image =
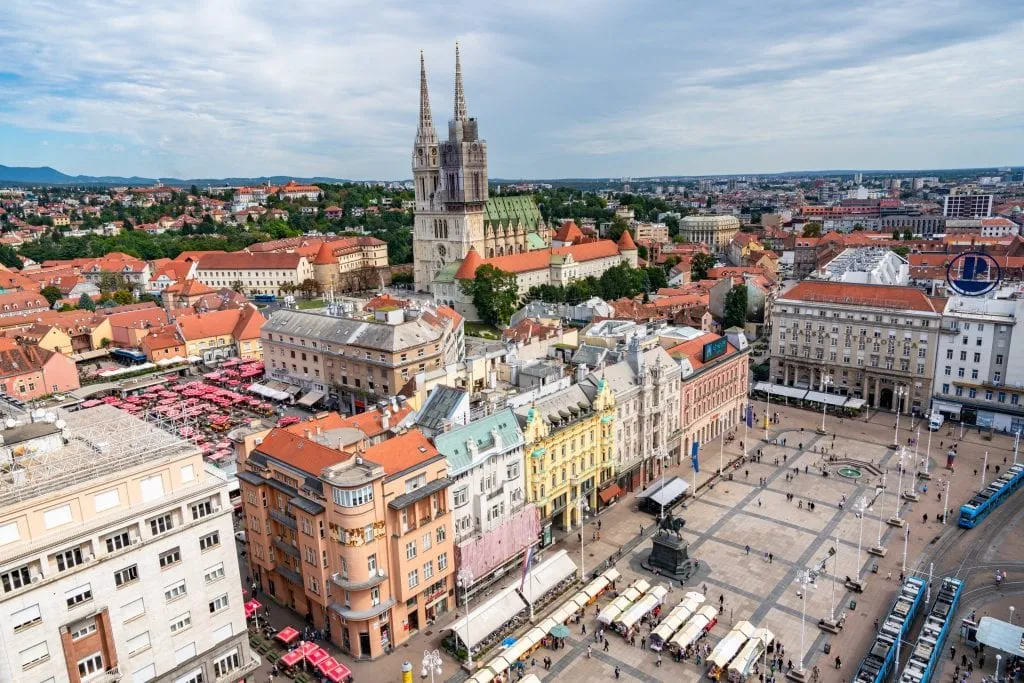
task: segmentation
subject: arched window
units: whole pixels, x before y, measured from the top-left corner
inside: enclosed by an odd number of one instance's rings
[[[494,248],[492,247],[488,249],[488,258],[493,258],[494,256]]]

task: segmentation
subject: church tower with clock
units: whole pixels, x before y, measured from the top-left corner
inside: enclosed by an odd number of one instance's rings
[[[459,50],[456,45],[454,115],[448,126],[448,140],[440,142],[433,124],[423,57],[421,52],[419,123],[413,149],[412,167],[415,190],[415,209],[413,241],[415,286],[418,291],[429,291],[431,283],[445,267],[461,262],[472,247],[479,253],[485,253],[485,207],[488,197],[487,143],[479,138],[477,120],[468,116],[463,87]]]

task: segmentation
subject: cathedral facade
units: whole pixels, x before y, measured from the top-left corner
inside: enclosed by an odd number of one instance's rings
[[[478,254],[494,257],[546,248],[550,243],[550,233],[531,197],[488,197],[487,142],[479,138],[478,121],[468,115],[463,86],[459,49],[456,45],[454,113],[448,127],[448,139],[441,142],[433,125],[424,61],[421,53],[419,121],[412,154],[412,166],[415,197],[413,244],[415,285],[418,291],[430,291],[432,283],[441,271],[457,269],[472,247]]]

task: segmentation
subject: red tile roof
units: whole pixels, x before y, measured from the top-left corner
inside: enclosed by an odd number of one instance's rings
[[[352,455],[320,444],[301,435],[294,434],[285,429],[275,428],[269,433],[256,450],[266,455],[301,471],[317,476],[326,468],[349,459]]]
[[[924,292],[914,287],[906,287],[828,282],[802,281],[779,298],[790,300],[853,305],[895,309],[913,310],[932,313],[941,313],[942,309],[936,310],[934,304]]]
[[[713,333],[705,333],[704,335],[677,345],[668,349],[668,353],[674,357],[685,356],[689,359],[690,363],[694,370],[699,369],[704,366],[703,357],[703,349],[706,344],[721,338],[721,336]],[[730,342],[726,344],[727,349],[725,354],[714,359],[716,361],[726,357],[738,351]]]
[[[269,252],[257,253],[236,252],[232,253],[207,253],[199,258],[198,270],[293,270],[297,268],[302,257],[295,253],[279,253]]]
[[[618,255],[620,251],[618,245],[610,240],[598,240],[591,242],[568,246],[537,250],[523,253],[483,259],[480,265],[487,264],[506,272],[517,273],[540,270],[550,267],[552,256],[571,256],[576,262],[581,262]],[[462,267],[455,276],[459,279],[472,279],[464,274],[460,276],[463,271]]]
[[[33,345],[20,345],[14,348],[0,351],[0,378],[14,377],[40,370],[55,353]]]
[[[624,230],[617,243],[620,251],[637,250],[637,248],[628,229]]]
[[[442,457],[422,432],[418,429],[413,429],[403,434],[389,439],[367,449],[362,455],[365,459],[383,466],[386,475],[391,476],[405,471],[438,457]]]
[[[583,233],[573,220],[568,220],[562,224],[552,239],[555,241],[570,243],[574,243],[584,238]]]
[[[460,267],[455,274],[455,279],[464,280],[475,278],[475,274],[479,266],[483,264],[483,260],[474,247],[470,248]]]

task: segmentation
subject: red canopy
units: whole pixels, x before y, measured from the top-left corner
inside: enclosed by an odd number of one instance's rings
[[[339,666],[339,662],[337,662],[333,657],[329,656],[327,658],[322,660],[316,665],[322,674],[326,674],[330,671]]]
[[[256,611],[262,607],[261,603],[254,599],[244,603],[245,614],[247,618],[251,617]]]
[[[303,659],[303,657],[300,651],[296,649],[290,651],[281,657],[279,661],[288,666],[293,666]]]
[[[304,641],[297,647],[302,653],[304,657],[308,659],[311,654],[315,651],[321,649],[317,646],[315,642],[308,641]]]
[[[318,647],[307,654],[306,659],[311,665],[315,666],[329,657],[329,655],[326,651],[319,647]]]
[[[325,673],[326,677],[335,683],[342,683],[343,681],[347,681],[351,679],[351,671],[345,666],[339,663],[336,668]]]
[[[275,638],[280,641],[286,644],[290,644],[298,638],[300,634],[297,630],[290,626],[289,625],[276,634]]]

